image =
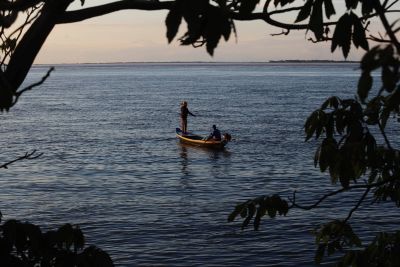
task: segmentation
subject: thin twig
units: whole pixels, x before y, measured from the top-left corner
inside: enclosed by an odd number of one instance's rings
[[[318,207],[318,205],[326,199],[331,196],[333,196],[342,192],[348,191],[354,188],[352,187],[353,188],[347,187],[349,188],[343,188],[339,190],[323,195],[319,200],[312,205],[308,206],[303,206],[296,203],[295,202],[295,198],[296,190],[293,194],[293,199],[289,198],[289,200],[292,204],[291,207],[294,207],[299,208],[305,210],[310,210]]]
[[[344,221],[342,222],[345,223],[351,218],[351,217],[353,213],[357,210],[364,200],[368,194],[371,188],[369,187],[368,187],[357,203],[350,211],[348,215]]]
[[[400,44],[395,34],[392,30],[385,14],[385,10],[380,3],[379,0],[372,1],[373,4],[375,9],[376,10],[381,21],[385,29],[387,34],[390,38],[392,42],[392,44],[396,47],[397,53],[400,53]]]
[[[369,35],[371,36],[366,38],[367,39],[375,42],[384,43],[391,43],[391,40],[379,38],[372,35]]]
[[[290,33],[290,29],[286,29],[285,31],[283,28],[281,33],[271,34],[269,35],[273,36],[286,35],[288,35]]]
[[[34,83],[18,92],[15,93],[15,98],[13,104],[10,106],[14,106],[17,102],[20,96],[27,91],[31,90],[35,87],[39,86],[39,85],[43,84],[50,75],[50,74],[54,69],[54,67],[51,67],[48,71],[45,76],[43,76],[41,80],[38,82]]]
[[[28,152],[24,155],[8,162],[1,165],[0,166],[0,170],[1,168],[8,169],[8,165],[9,165],[15,162],[22,160],[31,160],[36,159],[43,155],[43,153],[41,153],[34,155],[36,152],[36,150],[31,151],[33,152],[28,153]]]
[[[390,10],[387,9],[389,9],[399,1],[400,0],[396,0],[392,2],[389,6],[385,7],[386,12]]]
[[[389,141],[385,132],[381,123],[378,120],[378,123],[379,129],[381,133],[384,138],[386,144],[390,150],[393,150],[392,145],[391,147],[390,141]]]

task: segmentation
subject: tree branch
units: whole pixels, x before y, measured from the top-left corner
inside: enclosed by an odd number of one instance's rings
[[[380,3],[380,1],[378,0],[374,0],[373,3],[374,7],[377,12],[380,19],[385,29],[387,34],[391,40],[393,44],[396,48],[398,54],[399,53],[400,55],[400,44],[395,34],[392,30],[388,21],[385,15],[385,10]]]
[[[391,40],[389,40],[381,38],[376,37],[372,35],[369,36],[371,37],[367,37],[367,39],[378,43],[391,43]]]
[[[351,217],[353,213],[357,210],[368,194],[371,188],[367,188],[357,203],[350,211],[347,217],[346,218],[343,222],[344,223],[346,223]]]
[[[231,18],[240,21],[263,20],[268,24],[269,24],[276,27],[282,28],[288,30],[306,30],[310,27],[309,26],[308,24],[296,24],[284,23],[271,18],[272,13],[277,15],[278,11],[271,11],[273,12],[265,13],[260,13],[242,14],[234,12],[230,12],[229,14]],[[376,16],[378,14],[374,13],[360,18],[358,19],[362,20],[366,20]],[[332,22],[327,22],[323,23],[323,27],[329,26],[336,25],[338,21],[334,21]],[[279,12],[283,11],[285,10],[279,10]]]
[[[282,29],[282,32],[281,33],[269,34],[272,36],[287,35],[291,32],[290,31],[288,28],[286,31]]]
[[[374,183],[370,184],[356,185],[350,186],[346,188],[342,188],[338,190],[329,193],[322,196],[318,201],[313,204],[309,206],[303,206],[296,203],[295,202],[295,197],[296,191],[294,191],[293,195],[293,199],[289,198],[289,200],[292,204],[291,207],[294,207],[299,208],[305,210],[310,210],[318,207],[321,202],[322,202],[329,197],[336,195],[343,192],[349,191],[355,189],[366,189],[367,193],[363,193],[366,194],[373,188],[381,186],[387,183],[389,183],[399,179],[399,177],[394,177],[393,175],[393,177]]]
[[[35,87],[39,86],[39,85],[43,84],[50,75],[50,74],[54,69],[54,67],[51,67],[46,74],[47,75],[44,75],[40,81],[30,85],[31,86],[26,87],[23,89],[15,93],[15,98],[13,103],[12,106],[14,106],[17,102],[20,96],[25,92],[31,90]]]
[[[323,202],[327,198],[349,190],[354,189],[351,187],[347,187],[349,188],[343,188],[339,190],[323,195],[319,200],[312,205],[308,206],[303,206],[296,203],[295,204],[296,195],[295,197],[296,191],[293,194],[293,199],[289,198],[289,200],[292,204],[291,207],[294,207],[299,208],[305,210],[310,210],[318,207],[319,204]]]
[[[34,6],[44,1],[42,0],[27,0],[21,1],[14,1],[13,2],[9,1],[0,1],[0,10],[3,11],[22,11]]]
[[[47,1],[41,10],[40,15],[34,22],[26,32],[18,44],[13,53],[13,55],[8,63],[5,73],[5,75],[13,91],[16,92],[19,87],[23,82],[27,75],[33,63],[43,44],[54,27],[57,20],[66,10],[72,0],[58,0],[56,1]]]
[[[160,2],[156,0],[147,1],[143,0],[124,0],[93,7],[86,8],[74,11],[67,11],[61,16],[57,22],[58,24],[79,22],[88,19],[100,16],[114,12],[122,10],[132,9],[143,10],[169,10],[175,1]]]
[[[393,1],[390,5],[386,6],[388,4],[383,5],[384,9],[385,7],[386,12],[388,12],[390,8],[396,4],[399,0],[394,0],[396,1]]]
[[[1,168],[8,169],[8,165],[12,164],[13,163],[18,161],[28,159],[26,160],[31,160],[36,159],[43,155],[43,153],[41,153],[34,155],[36,152],[36,150],[31,151],[33,152],[28,153],[28,152],[24,155],[8,162],[1,165],[0,166],[0,170]]]
[[[388,138],[387,137],[387,136],[381,123],[378,120],[378,126],[381,133],[384,138],[386,144],[390,150],[394,150],[393,149]]]

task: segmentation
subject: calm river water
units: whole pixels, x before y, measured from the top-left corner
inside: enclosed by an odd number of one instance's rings
[[[328,201],[319,209],[311,211],[292,210],[287,217],[264,219],[260,231],[240,230],[241,220],[228,224],[227,217],[237,202],[261,195],[279,193],[283,196],[290,196],[294,189],[298,191],[298,201],[304,204],[311,203],[325,192],[333,190],[327,174],[321,174],[313,165],[313,155],[318,143],[313,141],[305,144],[302,127],[307,116],[329,96],[353,97],[360,72],[354,64],[112,64],[108,65],[59,65],[44,85],[23,95],[20,101],[12,111],[1,115],[1,163],[35,149],[45,154],[35,161],[21,161],[0,172],[0,209],[6,219],[16,218],[38,224],[45,229],[53,229],[67,222],[80,225],[86,235],[88,244],[95,244],[110,253],[117,266],[312,266],[315,247],[310,230],[322,222],[339,217],[345,217],[354,202],[345,195]],[[231,133],[234,139],[224,151],[215,152],[182,145],[176,140],[174,131],[179,122],[179,103],[183,100],[188,101],[190,110],[198,116],[189,118],[189,129],[200,134],[208,133],[212,124],[217,124],[222,131]],[[390,205],[364,208],[354,215],[353,223],[357,223],[356,231],[368,238],[367,232],[377,226],[389,229],[400,216]],[[40,80],[47,70],[47,66],[36,66],[31,72],[27,83]]]

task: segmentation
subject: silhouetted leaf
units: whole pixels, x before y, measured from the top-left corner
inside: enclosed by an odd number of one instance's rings
[[[321,105],[321,109],[323,110],[329,107],[331,108],[338,109],[339,105],[341,101],[340,98],[336,97],[337,96],[333,96],[329,98]]]
[[[321,148],[321,144],[320,147],[319,145],[314,155],[314,167],[317,167],[318,165]]]
[[[387,115],[388,117],[390,113],[390,112],[397,110],[400,104],[400,88],[397,88],[392,94],[388,95],[385,99],[385,105],[383,110],[382,113],[384,112],[389,113],[389,114],[385,114],[385,118]],[[387,118],[386,119],[387,121]]]
[[[394,47],[391,45],[389,45],[380,50],[380,57],[382,66],[390,66],[392,67],[397,65],[398,67],[398,62],[394,57]]]
[[[383,66],[382,69],[382,82],[384,87],[387,92],[392,92],[394,89],[398,80],[397,74],[396,72],[391,70],[389,67],[385,66]]]
[[[248,226],[248,225],[250,221],[253,217],[255,213],[256,209],[254,204],[252,203],[248,205],[248,215],[244,221],[243,221],[242,225],[242,229],[243,229]]]
[[[0,47],[0,49],[4,51],[5,52],[9,51],[13,51],[15,48],[17,43],[17,39],[15,38],[7,38],[7,39],[3,41]]]
[[[79,255],[78,260],[78,266],[94,266],[109,267],[113,267],[114,265],[109,255],[101,249],[94,246],[89,246]]]
[[[364,50],[368,50],[369,48],[368,42],[366,38],[365,31],[360,19],[353,13],[350,14],[350,15],[353,21],[353,27],[354,25],[353,32],[353,41],[354,45],[358,48],[360,45]]]
[[[339,175],[339,181],[343,188],[348,188],[350,184],[350,180],[354,178],[353,171],[353,166],[347,162],[341,162],[345,164],[341,164],[341,169]]]
[[[319,120],[316,126],[315,134],[315,138],[318,139],[323,132],[324,130],[325,122],[326,118],[325,113],[321,113],[322,116],[320,116]]]
[[[328,114],[328,118],[326,123],[325,125],[325,129],[326,137],[331,138],[333,137],[334,131],[334,121],[335,121],[333,112]]]
[[[335,163],[336,156],[337,152],[337,145],[336,140],[330,137],[326,138],[322,141],[321,146],[319,150],[320,152],[319,159],[319,163],[321,172],[324,172],[329,167],[334,165]]]
[[[73,228],[71,224],[65,224],[59,228],[57,232],[58,240],[58,244],[59,248],[61,248],[65,246],[66,249],[69,249],[73,243],[74,239],[74,233]]]
[[[227,41],[228,41],[230,37],[232,30],[233,21],[227,17],[225,16],[221,16],[220,18],[220,22],[221,32],[226,42]]]
[[[333,35],[332,42],[331,51],[334,52],[337,46],[342,47],[343,54],[346,59],[350,50],[352,31],[352,20],[349,14],[345,13],[338,21]]]
[[[317,126],[318,118],[318,111],[314,111],[308,118],[305,123],[304,129],[305,129],[306,136],[305,141],[309,140],[313,135]]]
[[[279,4],[281,4],[282,7],[286,5],[294,2],[296,0],[274,0],[274,4],[276,8],[278,5]]]
[[[248,215],[248,211],[247,207],[245,208],[242,207],[240,213],[240,217],[242,218],[246,218]]]
[[[234,221],[235,218],[240,214],[242,210],[241,205],[237,205],[232,213],[229,214],[228,218],[228,222],[230,222]]]
[[[364,54],[364,55],[361,61],[361,69],[364,71],[370,71],[374,70],[380,66],[380,51],[378,46],[376,46]]]
[[[206,28],[204,34],[204,36],[206,40],[206,49],[208,53],[212,56],[214,52],[214,50],[217,46],[220,39],[221,38],[223,29],[221,27],[221,19],[223,15],[221,9],[216,7],[210,6],[209,6],[207,10]],[[227,20],[226,16],[225,18],[224,17],[225,21]],[[230,30],[230,25],[229,28]]]
[[[360,0],[345,0],[346,5],[347,9],[356,9],[358,4],[358,1]]]
[[[18,253],[22,253],[26,248],[27,250],[28,239],[22,223],[18,222],[16,225],[16,232],[15,247]]]
[[[257,210],[256,217],[255,215],[254,222],[254,229],[257,230],[258,230],[260,225],[261,219],[266,213],[267,212],[267,208],[264,202],[265,201],[261,201],[264,203],[260,203],[259,208]]]
[[[251,13],[255,8],[256,6],[259,2],[259,0],[242,0],[240,5],[239,12],[245,14]]]
[[[275,208],[271,207],[272,208],[269,208],[267,212],[270,218],[272,218],[276,217],[277,211]]]
[[[378,96],[373,98],[367,103],[367,106],[365,110],[364,111],[365,116],[367,116],[367,118],[366,122],[369,124],[374,125],[378,123],[379,119],[379,113],[383,104],[383,98],[382,96]]]
[[[331,179],[331,183],[334,184],[336,184],[339,179],[341,166],[341,162],[340,159],[336,158],[334,163],[329,167],[329,174]]]
[[[3,233],[3,237],[12,244],[14,244],[16,240],[17,230],[17,225],[20,223],[16,220],[9,220],[5,222],[2,227]]]
[[[329,19],[332,15],[336,14],[334,7],[332,3],[332,0],[324,0],[325,12],[327,18]]]
[[[182,20],[182,13],[180,6],[176,3],[170,10],[166,18],[167,34],[167,38],[169,43],[173,40],[177,33]]]
[[[192,45],[196,43],[201,38],[204,33],[204,29],[206,16],[206,11],[209,5],[208,0],[198,0],[194,1],[181,1],[183,18],[184,18],[187,24],[188,30],[183,37],[180,37],[181,45]]]
[[[370,14],[371,12],[372,14],[373,8],[373,0],[363,0],[362,2],[361,0],[362,8],[362,15],[365,16]]]
[[[309,24],[309,28],[314,34],[317,40],[321,40],[323,37],[324,32],[323,23],[323,14],[322,9],[323,11],[322,3],[323,5],[323,0],[315,0],[311,14]]]
[[[9,28],[10,27],[15,23],[18,17],[18,11],[12,11],[7,15],[0,15],[0,26],[5,28]]]
[[[307,1],[303,7],[301,9],[295,21],[295,23],[300,22],[308,18],[310,15],[312,8],[313,4],[313,0],[307,0]]]
[[[38,256],[40,253],[42,249],[42,233],[39,227],[35,225],[27,223],[26,222],[23,226],[24,231],[26,234],[29,240],[29,243],[31,251],[35,256]]]
[[[321,263],[325,252],[326,246],[325,244],[320,244],[318,247],[318,248],[315,255],[315,259],[314,259],[316,264],[320,264]]]
[[[373,80],[370,74],[371,73],[364,71],[360,77],[358,84],[358,88],[357,93],[361,101],[364,103],[366,99],[368,96],[370,89],[371,89]]]
[[[73,229],[74,248],[75,251],[79,250],[83,248],[85,244],[85,239],[83,233],[79,227],[75,227],[77,228]]]

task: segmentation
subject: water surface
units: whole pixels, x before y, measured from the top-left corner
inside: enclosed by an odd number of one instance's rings
[[[227,217],[237,202],[253,197],[278,193],[286,197],[298,190],[298,200],[304,204],[311,203],[323,194],[337,188],[329,185],[329,175],[320,173],[313,165],[313,156],[317,142],[305,143],[302,127],[307,116],[329,96],[350,97],[354,95],[359,73],[356,64],[116,64],[112,65],[60,65],[43,86],[23,95],[16,107],[9,114],[2,114],[0,132],[2,149],[1,162],[35,149],[45,154],[35,161],[22,161],[1,172],[0,187],[0,207],[5,219],[15,218],[32,222],[53,229],[67,222],[81,225],[89,244],[95,244],[110,253],[117,266],[313,266],[314,242],[310,229],[329,219],[345,216],[357,199],[335,198],[323,205],[325,209],[309,211],[292,210],[286,218],[264,219],[260,231],[240,230],[240,221],[227,224]],[[189,129],[203,135],[209,132],[212,124],[217,124],[221,131],[231,133],[235,140],[223,151],[210,151],[182,145],[176,140],[174,131],[179,122],[179,103],[183,100],[188,101],[190,109],[197,117],[189,117]],[[358,224],[357,231],[367,237],[372,225],[389,228],[399,215],[389,204],[386,208],[366,207],[354,215],[353,221]],[[31,72],[26,84],[39,80],[47,70],[47,66],[36,66]]]

